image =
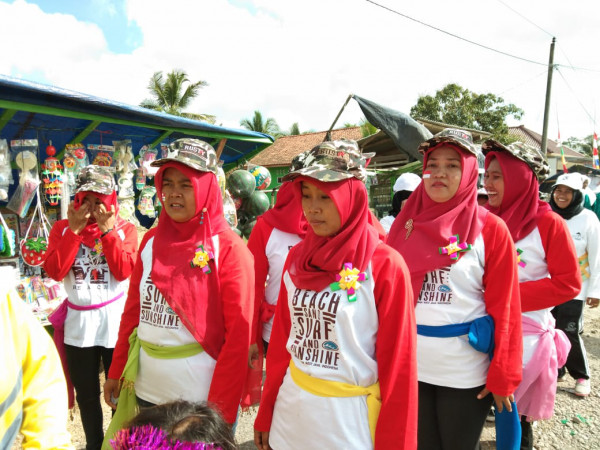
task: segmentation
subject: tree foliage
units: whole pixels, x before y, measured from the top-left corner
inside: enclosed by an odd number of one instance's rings
[[[589,135],[581,140],[581,138],[571,137],[562,142],[563,144],[576,151],[585,155],[592,157],[593,155],[593,135]]]
[[[300,135],[301,133],[300,131],[298,122],[294,122],[290,128],[289,135]]]
[[[145,108],[163,112],[196,120],[201,120],[214,123],[216,117],[208,114],[199,114],[184,112],[184,109],[188,107],[193,99],[197,97],[200,91],[203,87],[208,86],[207,82],[203,80],[193,83],[189,79],[185,71],[178,69],[174,69],[173,71],[164,76],[162,71],[158,71],[153,74],[148,85],[148,89],[152,97],[141,102],[140,106]]]
[[[253,131],[269,134],[275,137],[281,136],[282,134],[276,121],[272,118],[268,118],[264,120],[261,111],[255,110],[252,119],[244,119],[240,121],[240,125],[244,128]]]
[[[504,99],[490,93],[478,94],[462,87],[457,84],[448,84],[433,96],[427,95],[419,97],[417,104],[411,108],[410,113],[412,117],[440,122],[454,126],[475,129],[491,133],[494,138],[504,142],[509,141],[507,119],[510,115],[516,119],[521,119],[524,111],[513,104],[505,104]]]

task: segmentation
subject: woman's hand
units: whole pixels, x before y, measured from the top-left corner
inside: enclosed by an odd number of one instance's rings
[[[505,407],[509,412],[512,412],[512,407],[511,402],[514,402],[514,397],[513,393],[508,396],[502,396],[492,393],[496,406],[497,412],[501,413]],[[482,399],[486,397],[491,392],[485,387],[477,396],[478,399]]]
[[[120,381],[115,379],[107,379],[104,385],[104,399],[106,404],[110,406],[113,410],[117,409],[116,399],[117,401],[120,394]]]
[[[109,212],[104,204],[99,204],[93,212],[94,217],[98,225],[99,230],[103,233],[114,228],[116,220],[115,208],[112,204]]]
[[[71,202],[68,207],[67,216],[70,230],[75,234],[78,235],[87,225],[88,220],[91,216],[90,205],[86,202],[82,203],[77,211],[74,206],[74,202]]]
[[[254,433],[254,443],[258,450],[270,450],[271,448],[269,445],[269,432],[263,432],[255,430]]]
[[[595,308],[599,306],[600,301],[598,298],[594,298],[588,297],[586,301],[587,305],[591,307],[589,308]]]
[[[257,361],[258,361],[259,355],[258,346],[256,343],[252,343],[249,348],[248,363],[249,368],[254,368]]]

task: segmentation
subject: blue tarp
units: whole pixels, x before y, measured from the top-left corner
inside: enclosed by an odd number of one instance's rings
[[[81,140],[85,144],[100,144],[111,145],[113,140],[131,139],[134,152],[138,152],[141,147],[154,142],[167,132],[173,131],[160,142],[170,142],[176,139],[189,136],[205,140],[217,148],[221,139],[227,139],[220,157],[227,166],[248,158],[273,142],[274,138],[266,134],[240,129],[227,128],[96,97],[64,89],[21,80],[0,75],[0,137],[8,140],[19,139],[38,139],[42,153],[50,140],[59,151],[95,121],[101,121],[88,136]]]

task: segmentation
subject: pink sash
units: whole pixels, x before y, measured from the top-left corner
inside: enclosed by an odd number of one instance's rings
[[[551,418],[554,410],[558,369],[565,364],[571,345],[563,331],[555,329],[555,320],[551,317],[546,329],[539,323],[523,315],[522,320],[522,328],[524,337],[530,335],[540,336],[537,345],[531,359],[523,369],[523,379],[514,394],[519,413],[527,417],[531,421]]]
[[[48,320],[54,328],[53,339],[61,360],[62,365],[67,384],[69,401],[69,408],[73,408],[74,404],[74,388],[69,375],[64,344],[64,325],[68,312],[68,308],[80,311],[87,311],[101,308],[114,302],[123,297],[124,293],[122,292],[114,298],[102,303],[84,306],[72,304],[67,298],[48,316]]]

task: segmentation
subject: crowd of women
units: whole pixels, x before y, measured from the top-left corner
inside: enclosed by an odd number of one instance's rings
[[[595,215],[583,208],[582,180],[577,174],[561,175],[554,186],[549,204],[539,199],[539,184],[548,174],[548,166],[539,151],[520,143],[505,145],[493,140],[484,141],[486,205],[478,205],[478,152],[468,132],[448,128],[419,146],[423,159],[422,183],[414,174],[401,179],[384,229],[369,209],[366,182],[369,158],[353,141],[327,141],[297,156],[280,189],[275,207],[260,217],[246,246],[224,219],[214,148],[194,138],[172,142],[167,157],[151,163],[158,168],[155,181],[162,210],[157,226],[145,234],[138,249],[135,227],[119,219],[113,176],[98,167],[82,170],[68,218],[53,226],[45,269],[52,278],[63,281],[70,297],[53,319],[56,340],[76,396],[89,449],[110,448],[116,432],[131,422],[138,411],[182,399],[212,404],[234,430],[240,408],[260,402],[255,424],[255,445],[260,449],[339,448],[476,449],[491,405],[496,411],[498,448],[533,448],[532,422],[552,417],[557,379],[568,372],[576,381],[575,394],[583,396],[590,394],[589,369],[581,336],[584,303],[596,308],[600,297],[599,222]],[[103,433],[99,378],[100,361],[105,371],[104,399],[115,411],[107,432]],[[261,381],[263,354],[266,358],[266,379]]]

